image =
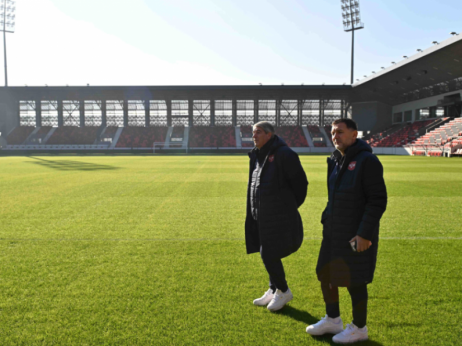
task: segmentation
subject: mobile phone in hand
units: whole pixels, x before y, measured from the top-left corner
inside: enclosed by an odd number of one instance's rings
[[[350,245],[353,251],[356,252],[357,252],[357,241],[356,239],[352,242],[350,242]]]

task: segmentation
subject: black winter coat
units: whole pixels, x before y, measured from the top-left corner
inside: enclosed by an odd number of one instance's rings
[[[345,287],[353,286],[372,282],[376,265],[379,237],[379,224],[387,204],[387,192],[383,177],[383,168],[377,157],[373,155],[371,147],[365,142],[359,139],[354,144],[348,148],[341,168],[334,183],[329,186],[329,179],[338,162],[341,162],[341,154],[337,151],[327,160],[328,166],[328,180],[329,200],[327,206],[322,215],[323,237],[316,270],[318,279],[336,286]],[[357,235],[373,242],[369,249],[360,253],[352,251],[349,241]]]
[[[297,209],[302,205],[306,197],[308,182],[298,156],[281,138],[275,135],[271,141],[268,153],[262,162],[262,167],[260,171],[259,208],[258,223],[254,220],[251,213],[250,194],[251,181],[257,158],[257,151],[255,147],[249,154],[250,159],[249,180],[247,194],[247,208],[245,225],[246,247],[248,254],[258,252],[261,246],[265,255],[277,258],[283,258],[298,250],[303,242],[303,227],[301,218]]]

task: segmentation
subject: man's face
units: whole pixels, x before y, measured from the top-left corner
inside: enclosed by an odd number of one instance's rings
[[[332,140],[337,150],[338,150],[343,154],[348,147],[354,144],[357,138],[357,131],[352,129],[347,128],[346,123],[339,123],[341,124],[333,125],[332,130]]]
[[[253,135],[252,137],[256,147],[260,149],[271,139],[272,133],[265,133],[265,131],[260,127],[253,127]]]

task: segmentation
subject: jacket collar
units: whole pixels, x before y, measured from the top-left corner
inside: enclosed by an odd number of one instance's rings
[[[276,135],[274,135],[274,137],[267,142],[260,150],[256,147],[255,147],[248,153],[249,157],[266,157],[269,153],[273,153],[275,151],[279,148],[287,145],[284,140],[280,137]]]
[[[331,156],[330,159],[335,161],[339,161],[342,159],[346,160],[344,161],[349,161],[359,153],[363,151],[367,151],[372,153],[372,148],[364,141],[360,139],[357,139],[354,144],[347,148],[345,152],[345,155],[342,155],[340,151],[336,149]]]

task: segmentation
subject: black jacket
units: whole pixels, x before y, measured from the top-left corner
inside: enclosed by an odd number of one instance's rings
[[[262,245],[265,254],[276,257],[283,258],[298,250],[303,240],[303,227],[301,218],[297,209],[302,205],[306,197],[308,182],[304,171],[297,154],[287,146],[283,140],[275,135],[269,144],[269,148],[262,148],[264,157],[260,157],[261,167],[258,176],[260,183],[258,191],[258,223],[252,216],[250,197],[251,193],[250,188],[252,176],[258,157],[259,152],[255,147],[250,153],[249,180],[247,194],[247,208],[245,226],[246,243],[247,253],[259,252]]]
[[[328,181],[329,201],[322,215],[323,233],[323,239],[316,269],[319,280],[328,282],[335,286],[352,286],[372,282],[375,270],[378,247],[380,219],[385,211],[387,203],[387,195],[386,188],[383,178],[383,168],[377,157],[373,155],[371,147],[365,142],[359,139],[354,144],[348,148],[344,157],[337,151],[327,160],[328,166]],[[349,242],[356,235],[371,241],[373,245],[367,250],[360,253],[352,251]]]

